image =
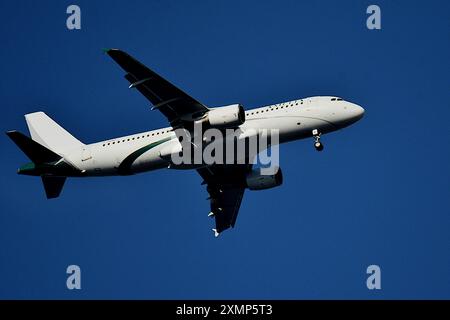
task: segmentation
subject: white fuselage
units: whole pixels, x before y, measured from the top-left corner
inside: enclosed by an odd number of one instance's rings
[[[336,97],[326,96],[313,97],[266,106],[245,111],[246,121],[239,127],[243,137],[248,130],[271,129],[279,129],[279,139],[281,143],[312,136],[312,130],[316,129],[323,134],[338,130],[355,122],[363,116],[364,110],[359,106]],[[165,158],[161,157],[161,151],[175,144],[179,144],[176,134],[171,127],[159,129],[107,140],[82,146],[68,152],[64,156],[64,160],[82,172],[82,176],[94,176],[117,175],[121,174],[119,167],[124,165],[124,161],[129,163],[129,173],[135,173],[153,170],[166,167],[171,163]]]

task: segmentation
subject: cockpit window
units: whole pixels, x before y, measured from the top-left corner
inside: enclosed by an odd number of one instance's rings
[[[336,101],[336,98],[331,98],[331,101]]]
[[[335,99],[338,101],[342,101],[344,99],[340,98]]]
[[[335,98],[331,98],[331,101],[343,101],[343,99],[338,97],[333,97]]]

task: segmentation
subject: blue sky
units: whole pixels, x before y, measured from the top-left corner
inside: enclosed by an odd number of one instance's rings
[[[16,175],[16,168],[28,160],[5,135],[0,141],[2,178],[0,182],[0,298],[21,298],[232,299],[345,299],[450,298],[449,110],[449,1],[375,1],[381,7],[382,30],[370,31],[366,28],[366,9],[373,1],[75,1],[82,11],[82,30],[70,31],[65,28],[67,1],[0,1],[1,130],[17,129],[27,133],[23,114],[43,110],[85,143],[166,126],[166,120],[158,111],[151,112],[147,101],[138,92],[128,89],[122,70],[100,49],[113,46],[125,50],[205,104],[213,107],[239,102],[248,108],[315,95],[338,95],[367,109],[364,119],[347,129],[323,137],[325,152],[317,153],[308,139],[281,146],[280,162],[286,180],[281,188],[246,193],[235,228],[214,239],[205,188],[196,172],[163,170],[134,176],[97,179],[69,179],[59,199],[46,201],[40,179]],[[82,269],[82,291],[66,290],[66,266],[77,263]],[[373,263],[382,267],[382,290],[372,292],[366,288],[366,268]]]

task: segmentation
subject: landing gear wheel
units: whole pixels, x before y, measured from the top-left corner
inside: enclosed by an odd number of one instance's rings
[[[315,142],[314,146],[317,151],[322,151],[323,149],[324,148],[322,143],[318,141],[316,142]]]
[[[320,141],[320,138],[321,134],[317,129],[313,129],[315,130],[312,130],[312,134],[314,139],[314,146],[317,151],[322,151],[323,149],[323,145]]]

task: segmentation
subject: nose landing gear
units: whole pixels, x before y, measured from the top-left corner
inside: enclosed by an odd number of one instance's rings
[[[312,134],[314,139],[314,146],[317,151],[322,151],[324,147],[323,148],[323,144],[320,142],[320,138],[321,134],[317,129],[313,129],[315,130],[312,130]]]
[[[314,143],[314,147],[315,147],[317,151],[322,151],[324,147],[323,148],[323,144],[319,141],[318,141]]]

